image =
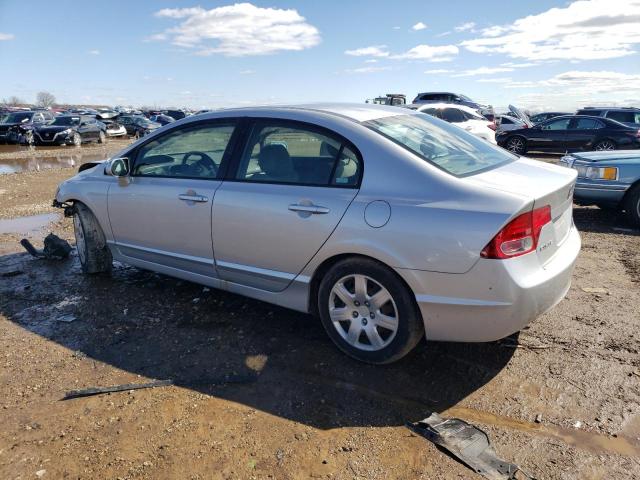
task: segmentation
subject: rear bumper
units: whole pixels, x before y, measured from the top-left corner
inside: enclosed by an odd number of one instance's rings
[[[535,252],[508,260],[480,259],[471,270],[463,274],[447,274],[404,269],[396,269],[413,290],[424,321],[426,336],[428,340],[471,342],[482,342],[498,340],[517,332],[561,301],[569,289],[573,270],[581,245],[580,237],[576,228],[572,226],[569,234],[550,261],[542,268]]]

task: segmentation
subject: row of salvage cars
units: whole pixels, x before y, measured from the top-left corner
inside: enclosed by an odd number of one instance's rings
[[[56,116],[46,110],[35,110],[33,111],[19,111],[6,114],[0,121],[0,143],[31,145],[72,145],[79,146],[85,143],[92,142],[104,143],[107,138],[131,136],[137,138],[143,136],[160,127],[160,123],[154,123],[140,115],[121,115],[117,113],[110,115],[105,113],[98,115],[90,115],[78,113],[67,113]]]

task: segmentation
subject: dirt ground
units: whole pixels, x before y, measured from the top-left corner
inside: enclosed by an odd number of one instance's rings
[[[435,412],[469,421],[487,432],[498,455],[540,479],[640,479],[640,232],[630,227],[618,214],[576,206],[574,216],[584,244],[567,298],[524,331],[503,341],[485,344],[422,343],[415,352],[395,365],[374,368],[349,359],[333,347],[316,318],[171,278],[117,264],[111,276],[84,277],[75,252],[66,262],[35,259],[22,252],[17,240],[25,236],[38,245],[49,230],[72,241],[71,221],[58,215],[15,221],[26,215],[60,214],[49,206],[58,183],[76,170],[53,166],[36,171],[0,175],[0,251],[0,479],[166,479],[304,479],[472,479],[480,477],[404,427]],[[175,385],[62,401],[66,391],[87,387],[147,382],[172,378]],[[0,163],[12,154],[0,152]]]

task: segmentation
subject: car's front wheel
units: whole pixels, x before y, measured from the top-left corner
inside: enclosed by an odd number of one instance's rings
[[[506,143],[506,149],[515,154],[520,155],[526,153],[526,141],[523,137],[515,136],[508,139]]]
[[[97,219],[88,207],[84,204],[77,201],[74,205],[73,223],[77,250],[83,272],[90,274],[106,272],[111,271],[112,265],[112,255],[107,245],[104,233]]]
[[[82,143],[82,139],[79,133],[75,132],[72,137],[72,142],[76,147],[80,147]]]
[[[104,131],[100,130],[99,134],[98,143],[103,144],[106,142],[106,135]]]
[[[625,211],[630,222],[639,227],[640,227],[640,184],[632,188],[627,195],[625,199],[624,206]]]
[[[322,323],[329,336],[340,349],[355,359],[372,364],[385,364],[398,360],[410,352],[424,335],[424,326],[414,297],[408,288],[393,271],[375,261],[362,258],[350,258],[336,263],[325,275],[320,284],[318,295],[318,308]]]

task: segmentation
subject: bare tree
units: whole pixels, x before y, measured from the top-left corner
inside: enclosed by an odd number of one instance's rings
[[[42,91],[37,94],[36,101],[37,106],[43,108],[47,109],[51,107],[55,102],[55,96],[49,92]]]
[[[5,106],[9,106],[13,107],[21,105],[25,103],[26,102],[22,99],[16,96],[11,96],[11,97],[3,99],[2,99],[1,103]]]

